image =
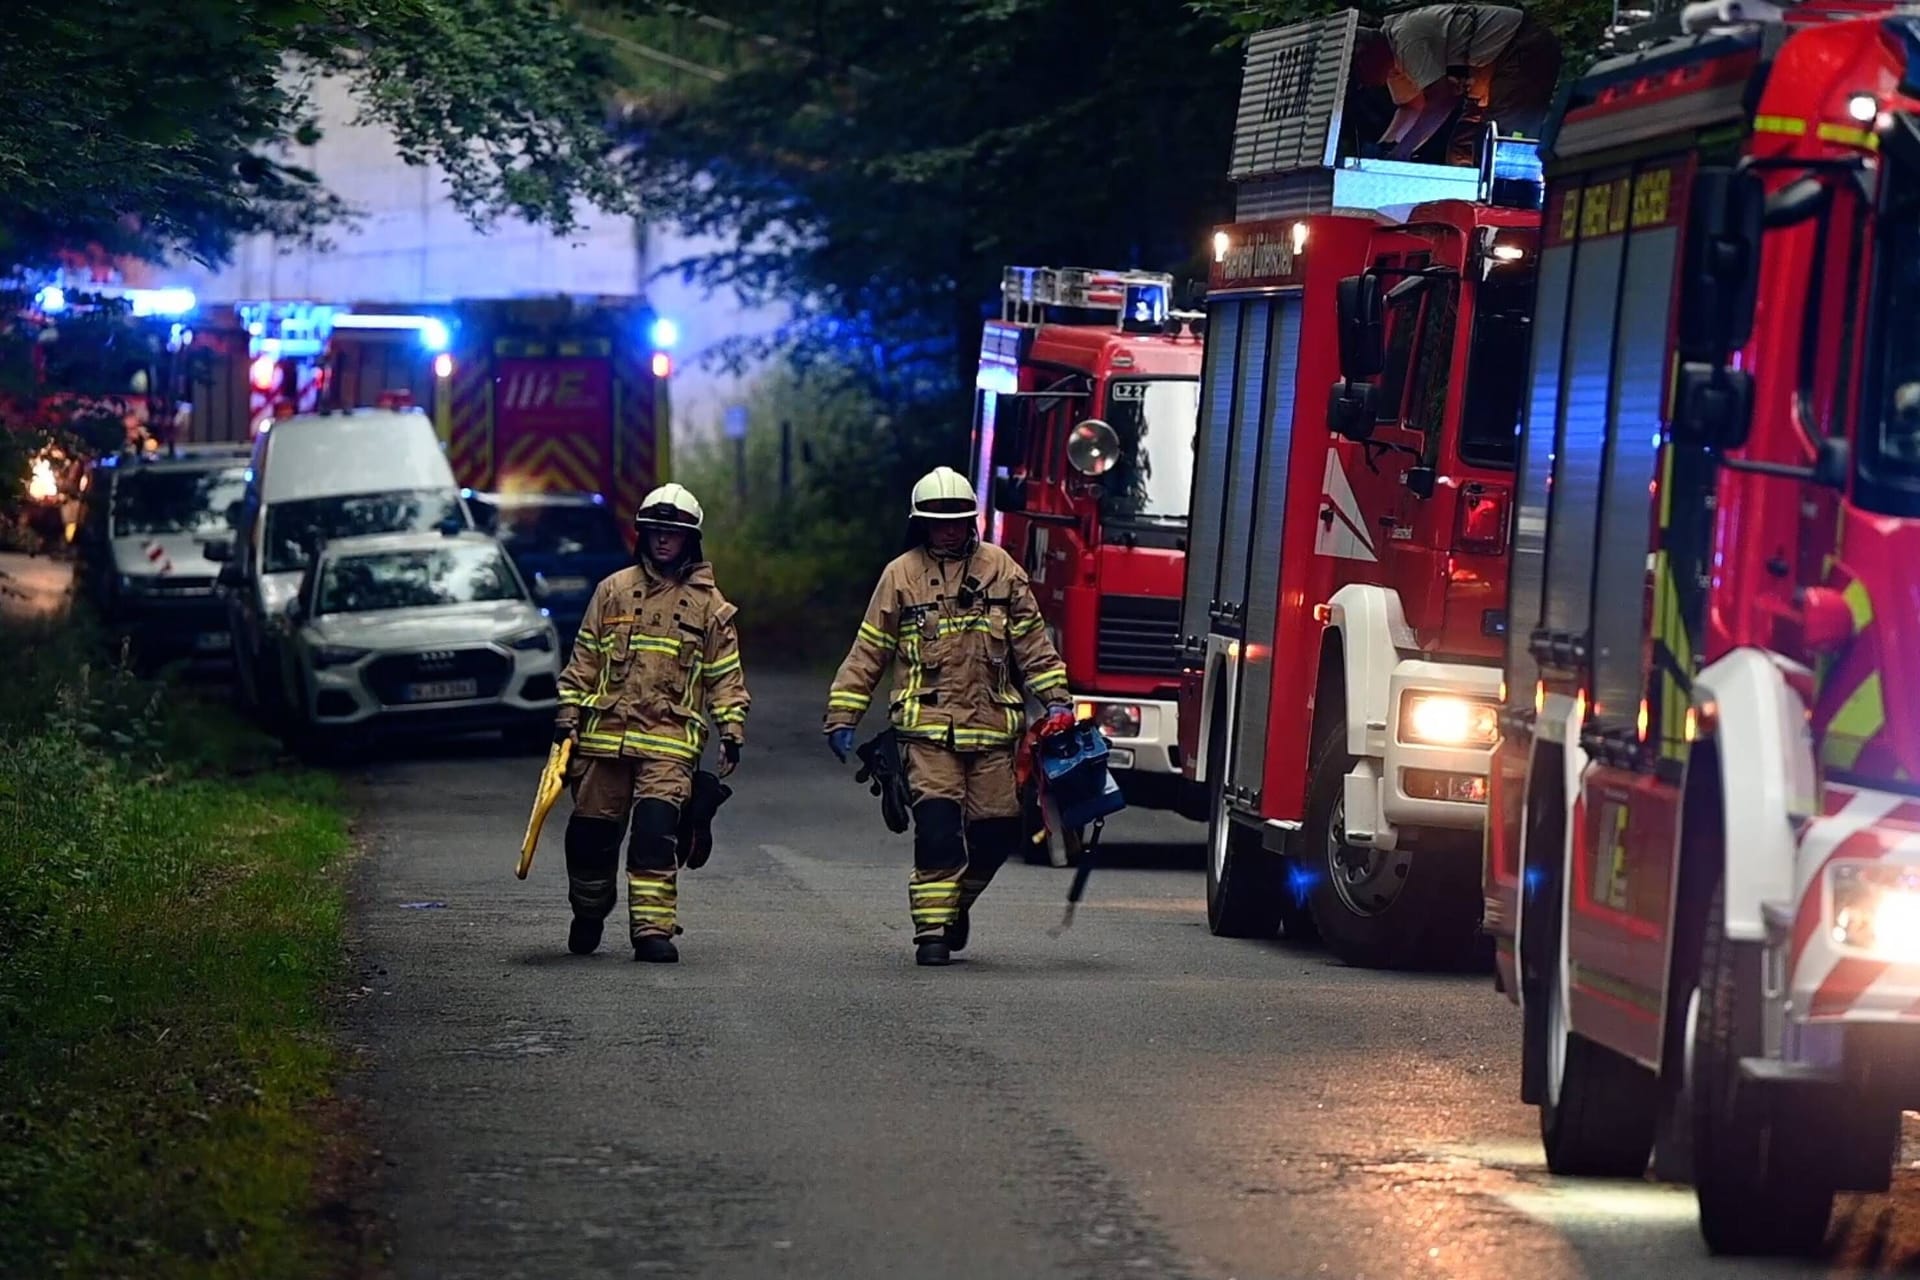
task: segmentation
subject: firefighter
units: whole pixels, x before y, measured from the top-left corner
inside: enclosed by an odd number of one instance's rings
[[[859,722],[884,671],[894,668],[891,715],[910,792],[915,836],[909,902],[918,964],[942,966],[968,943],[971,908],[1024,835],[1013,767],[1014,748],[1026,724],[1020,685],[1055,711],[1067,710],[1067,674],[1043,624],[1026,575],[1011,555],[977,537],[978,502],[966,478],[942,466],[923,477],[913,488],[906,551],[884,569],[847,656],[832,683],[824,725],[831,751],[845,763]]]
[[[554,742],[572,739],[576,745],[571,778],[574,806],[565,838],[572,920],[568,949],[583,956],[595,950],[617,898],[616,871],[621,836],[632,817],[626,857],[630,935],[636,961],[676,962],[677,830],[707,734],[703,705],[719,730],[720,760],[715,771],[724,779],[738,766],[749,704],[734,620],[736,609],[720,592],[701,548],[702,507],[686,488],[669,483],[650,492],[635,517],[638,562],[601,582],[589,603],[561,682]]]

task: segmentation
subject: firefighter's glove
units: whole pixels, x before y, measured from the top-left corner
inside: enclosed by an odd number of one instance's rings
[[[721,760],[717,769],[717,776],[723,779],[727,777],[738,767],[741,751],[740,743],[731,739],[722,739],[720,748]]]
[[[1051,733],[1071,729],[1075,723],[1071,705],[1066,703],[1053,703],[1048,705],[1043,722],[1046,732]]]
[[[838,760],[843,763],[847,762],[853,746],[855,731],[851,726],[832,729],[827,735],[828,745]]]
[[[570,723],[556,723],[553,729],[552,741],[555,746],[571,741],[575,734],[575,726]]]

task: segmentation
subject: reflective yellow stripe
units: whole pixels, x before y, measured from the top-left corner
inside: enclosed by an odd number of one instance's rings
[[[1850,769],[1856,764],[1866,745],[1881,731],[1885,724],[1884,703],[1880,676],[1877,672],[1863,681],[1846,700],[1829,724],[1822,743],[1821,756],[1823,763],[1840,770]]]
[[[1789,117],[1768,115],[1755,116],[1754,127],[1756,133],[1776,134],[1790,136],[1804,136],[1807,130],[1807,120]]]
[[[737,652],[716,662],[706,668],[704,678],[710,682],[740,669],[742,663],[740,654]]]
[[[747,717],[747,711],[745,707],[715,707],[710,714],[716,723],[728,723],[743,722]]]
[[[1873,622],[1874,614],[1871,597],[1862,581],[1854,580],[1844,590],[1842,595],[1852,614],[1856,634],[1866,629]]]
[[[659,653],[678,657],[681,650],[681,644],[678,640],[668,637],[641,635],[637,634],[630,637],[629,646],[631,651]]]
[[[1040,673],[1028,679],[1027,684],[1029,691],[1038,693],[1067,683],[1067,673],[1064,667],[1057,667]]]
[[[863,711],[871,705],[871,695],[848,691],[834,691],[829,694],[828,705],[829,709]]]
[[[700,742],[694,739],[694,730],[690,725],[688,739],[679,739],[637,731],[628,731],[624,736],[623,746],[643,751],[650,751],[688,760],[697,759],[700,752]]]
[[[1021,638],[1044,625],[1044,620],[1037,616],[1014,624],[1010,630],[1010,635],[1014,638]]]
[[[570,688],[561,688],[559,695],[559,704],[565,706],[586,706],[591,697],[588,693]]]
[[[877,647],[890,650],[896,647],[897,643],[896,637],[879,629],[863,620],[858,627],[858,638]]]
[[[621,739],[619,735],[610,733],[584,733],[579,737],[583,750],[617,755],[621,748]]]
[[[1816,135],[1819,140],[1854,146],[1869,150],[1878,150],[1879,140],[1875,132],[1852,125],[1829,123],[1822,123],[1817,126]]]

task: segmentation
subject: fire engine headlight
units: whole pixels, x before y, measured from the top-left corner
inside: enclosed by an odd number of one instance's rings
[[[1920,869],[1886,863],[1836,862],[1828,868],[1828,894],[1831,916],[1831,938],[1835,944],[1868,951],[1884,960],[1907,963],[1920,962]]]
[[[1498,740],[1498,704],[1449,694],[1409,692],[1403,696],[1398,735],[1400,741],[1411,744],[1456,747],[1490,747]]]
[[[1140,706],[1127,704],[1082,702],[1076,705],[1076,720],[1093,721],[1103,734],[1110,739],[1139,737],[1142,725],[1142,712]]]

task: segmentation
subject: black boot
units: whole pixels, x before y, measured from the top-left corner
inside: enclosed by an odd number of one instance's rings
[[[679,957],[675,944],[668,938],[655,935],[650,935],[633,940],[635,962],[662,963],[677,963]]]
[[[956,920],[945,926],[944,941],[950,952],[956,954],[965,950],[970,938],[970,911],[966,908],[962,908]]]
[[[950,963],[951,951],[949,943],[942,939],[926,939],[918,942],[916,946],[916,964],[923,966],[945,966]]]
[[[572,954],[584,956],[593,953],[598,947],[602,938],[604,921],[588,917],[574,916],[570,927],[568,939],[568,948]]]

